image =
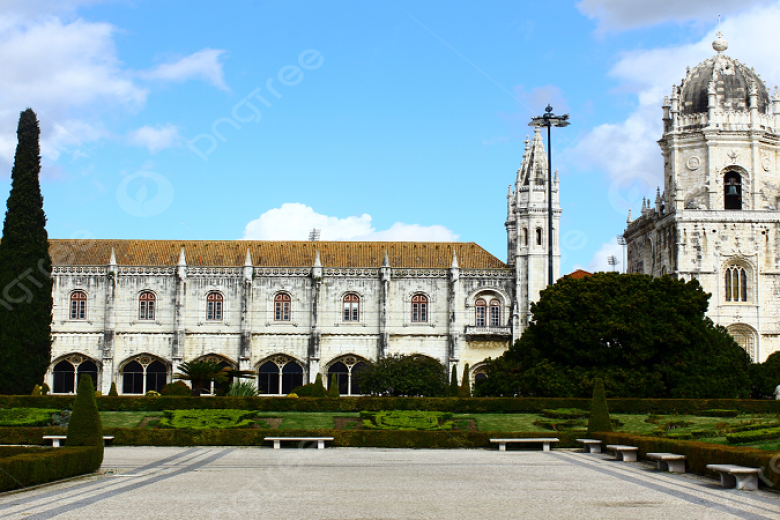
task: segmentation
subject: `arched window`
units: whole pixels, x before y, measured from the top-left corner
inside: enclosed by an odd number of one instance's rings
[[[146,368],[146,392],[153,391],[159,392],[167,383],[167,367],[159,361],[155,361]]]
[[[70,362],[63,360],[54,366],[53,373],[53,393],[62,394],[73,393],[75,389],[74,383],[75,367]]]
[[[150,391],[154,391],[159,392],[168,383],[168,368],[164,363],[151,357],[143,356],[126,364],[122,370],[122,394],[143,394]]]
[[[81,380],[81,376],[87,374],[92,380],[93,386],[97,391],[98,387],[98,373],[96,364],[92,361],[86,360],[79,364],[77,368],[77,372],[78,376],[76,380],[79,381]]]
[[[541,228],[537,228],[536,231],[536,244],[540,246],[542,245],[542,230]]]
[[[725,300],[728,302],[748,302],[747,296],[748,277],[744,268],[737,265],[732,265],[727,267],[725,274]]]
[[[341,361],[334,363],[329,369],[327,375],[327,380],[330,385],[335,374],[340,395],[360,395],[361,393],[358,378],[356,377],[358,373],[366,368],[366,364],[352,357],[348,357]]]
[[[155,320],[155,305],[156,299],[155,294],[149,291],[146,291],[141,293],[139,300],[139,320]]]
[[[411,322],[428,322],[428,300],[426,296],[422,295],[416,295],[412,297],[411,316]]]
[[[223,295],[217,292],[210,292],[207,296],[207,320],[214,321],[222,321],[223,317]]]
[[[144,369],[142,365],[136,361],[132,361],[126,365],[123,370],[123,379],[122,390],[123,394],[144,394]]]
[[[349,294],[343,297],[343,321],[348,322],[357,322],[359,319],[359,297],[354,294]]]
[[[724,178],[724,208],[727,210],[742,210],[742,189],[741,176],[737,173],[732,171],[726,174]]]
[[[70,320],[82,320],[86,319],[87,294],[82,291],[74,291],[70,297]]]
[[[291,296],[285,293],[278,293],[274,299],[274,321],[291,321]]]
[[[303,385],[303,368],[296,362],[292,360],[285,361],[285,357],[281,356],[273,361],[268,361],[259,367],[258,372],[258,390],[260,394],[273,395],[287,395],[295,388]]]
[[[484,299],[478,299],[475,303],[476,312],[476,316],[475,325],[478,327],[482,327],[486,326],[487,307],[486,303]]]
[[[501,322],[501,312],[500,303],[498,299],[493,299],[490,303],[490,327],[496,327],[500,326]]]

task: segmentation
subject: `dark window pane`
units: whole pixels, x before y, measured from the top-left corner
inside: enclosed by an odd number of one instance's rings
[[[97,366],[91,361],[85,361],[78,366],[78,376],[77,380],[80,381],[83,374],[87,374],[91,377],[94,389],[98,389],[97,384],[98,379],[97,376]]]
[[[54,380],[54,386],[53,393],[70,393],[74,391],[74,381],[75,369],[73,365],[66,361],[62,361],[56,365],[53,370]]]

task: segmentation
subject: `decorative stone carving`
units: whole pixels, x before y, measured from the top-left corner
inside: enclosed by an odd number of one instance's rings
[[[699,157],[695,156],[691,156],[688,160],[686,164],[688,169],[692,171],[693,171],[697,170],[700,166],[701,161],[700,161]]]

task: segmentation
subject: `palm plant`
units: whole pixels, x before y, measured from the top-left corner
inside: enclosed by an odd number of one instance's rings
[[[174,374],[173,379],[189,381],[192,386],[192,396],[200,396],[209,387],[211,382],[220,383],[225,383],[235,378],[250,378],[255,376],[255,372],[249,371],[236,370],[229,367],[222,367],[218,363],[207,361],[199,361],[195,362],[186,362],[179,365],[180,372]]]
[[[230,385],[227,395],[233,397],[253,397],[258,395],[258,391],[256,385],[251,381],[233,381]]]

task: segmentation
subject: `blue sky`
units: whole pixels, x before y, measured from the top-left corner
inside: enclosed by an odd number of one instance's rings
[[[19,112],[29,106],[36,110],[42,125],[43,186],[50,238],[228,239],[305,239],[311,227],[322,228],[322,239],[474,241],[505,261],[506,192],[520,165],[530,117],[541,114],[549,101],[557,113],[570,112],[572,126],[553,131],[553,164],[561,175],[563,273],[579,268],[605,269],[608,254],[622,255],[613,238],[623,230],[629,206],[638,211],[643,196],[652,196],[661,180],[660,138],[662,98],[690,67],[710,56],[719,13],[731,56],[756,68],[771,87],[780,81],[779,41],[780,5],[777,1],[663,0],[584,0],[580,2],[345,2],[5,0],[0,5],[0,191],[7,194]]]

